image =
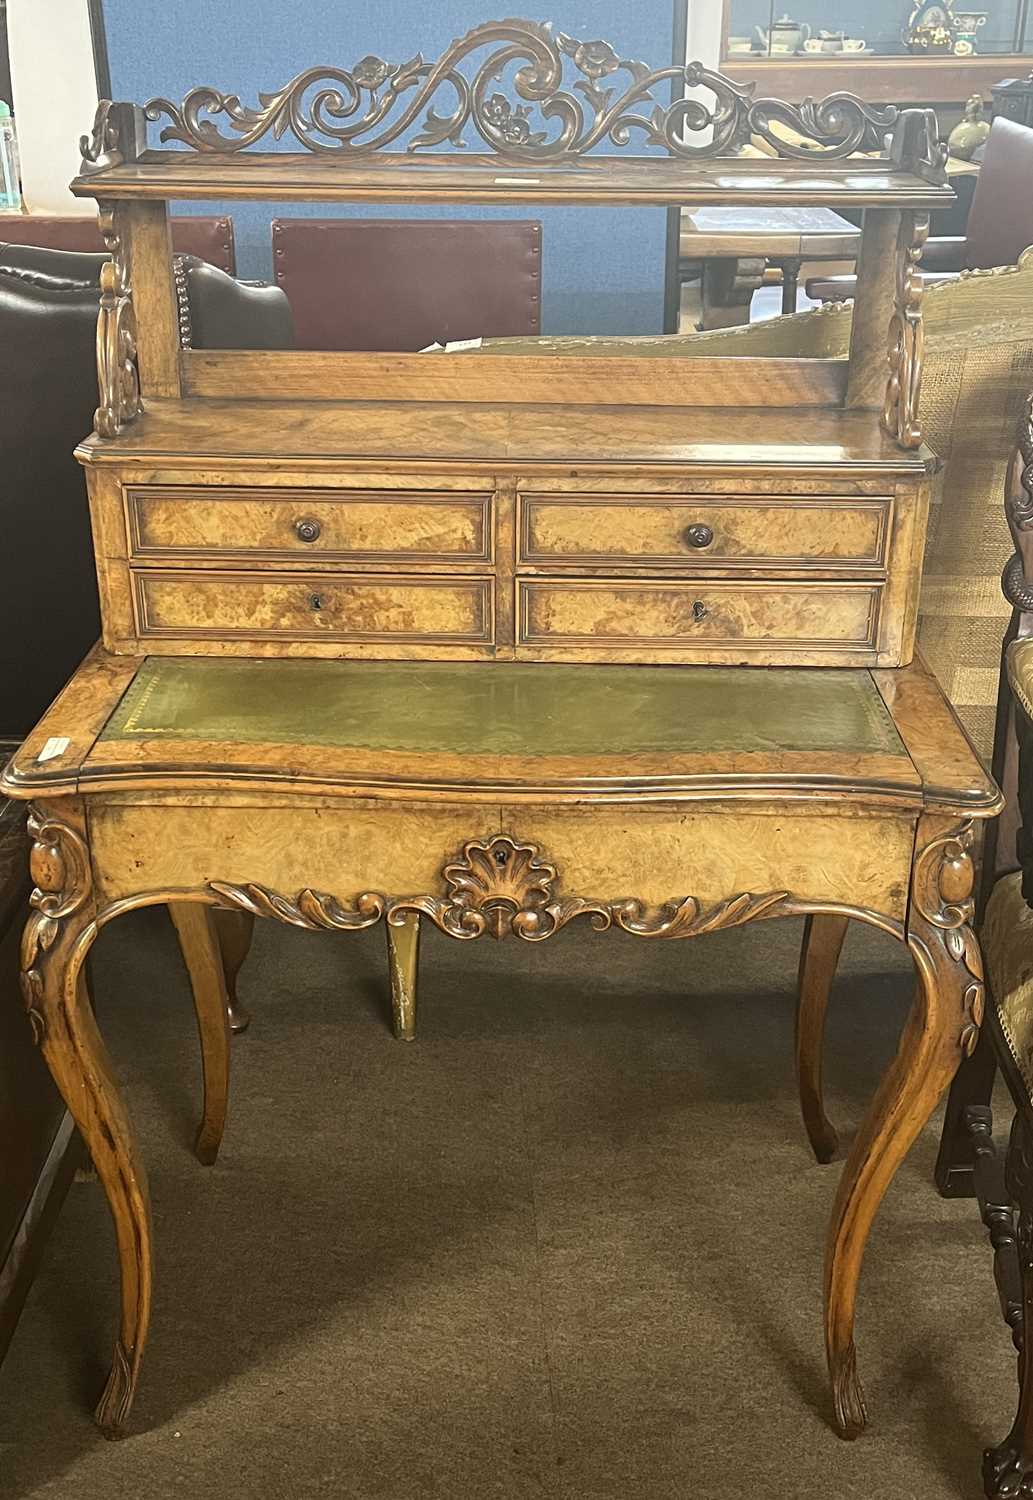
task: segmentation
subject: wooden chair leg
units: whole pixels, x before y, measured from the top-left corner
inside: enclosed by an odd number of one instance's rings
[[[250,949],[254,933],[255,917],[250,912],[216,908],[213,913],[222,955],[228,1001],[230,1030],[235,1033],[243,1032],[249,1026],[251,1018],[249,1011],[240,1003],[237,993],[237,977]]]
[[[795,1037],[796,1070],[803,1121],[815,1157],[821,1164],[831,1161],[838,1147],[837,1135],[824,1110],[822,1075],[826,1013],[832,985],[848,925],[848,919],[837,915],[815,915],[806,919],[800,962]]]
[[[1017,1236],[1021,1286],[1022,1319],[1018,1370],[1019,1392],[1016,1417],[1008,1437],[996,1448],[987,1450],[982,1458],[984,1491],[989,1500],[1024,1500],[1033,1495],[1033,1121],[1027,1104],[1018,1108],[1013,1126],[1006,1159],[1006,1180],[1008,1193],[1018,1206]]]
[[[176,929],[192,987],[201,1048],[203,1076],[203,1109],[194,1149],[199,1160],[208,1166],[215,1162],[224,1132],[228,1103],[230,1064],[230,1009],[220,939],[212,907],[198,902],[169,903],[169,912]]]
[[[396,1038],[407,1041],[414,1041],[416,1032],[416,1010],[420,916],[418,912],[405,912],[399,925],[385,923],[391,991],[393,1026]]]
[[[975,1197],[973,1145],[972,1134],[966,1123],[969,1108],[990,1106],[997,1066],[988,1028],[984,1028],[975,1052],[963,1062],[956,1075],[949,1093],[934,1176],[936,1186],[942,1197]]]

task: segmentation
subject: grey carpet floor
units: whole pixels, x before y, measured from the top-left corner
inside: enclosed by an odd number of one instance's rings
[[[116,1313],[113,1237],[98,1185],[74,1184],[0,1378],[0,1495],[96,1500],[178,1497],[505,1500],[721,1500],[775,1496],[870,1500],[979,1496],[979,1450],[1011,1424],[1014,1366],[996,1307],[985,1238],[971,1202],[942,1202],[931,1187],[935,1123],[898,1173],[873,1232],[862,1284],[858,1336],[873,1425],[861,1441],[845,1445],[830,1431],[821,1336],[821,1246],[838,1170],[813,1163],[798,1121],[791,1066],[792,998],[799,925],[773,922],[684,944],[565,932],[544,946],[425,941],[419,1041],[396,1044],[385,1025],[383,935],[312,935],[262,923],[241,985],[255,1019],[235,1046],[231,1121],[218,1165],[204,1170],[190,1155],[200,1079],[188,992],[165,914],[150,911],[109,928],[95,950],[97,1006],[131,1102],[149,1167],[157,1244],[157,1305],[129,1440],[109,1445],[93,1429],[88,1412],[103,1381]],[[828,1080],[832,1114],[848,1136],[891,1052],[909,996],[908,968],[892,941],[859,930],[850,937],[830,1023]]]

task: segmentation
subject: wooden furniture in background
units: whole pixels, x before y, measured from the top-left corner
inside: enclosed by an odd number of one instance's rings
[[[32,802],[34,902],[22,954],[26,998],[51,1069],[88,1140],[115,1217],[122,1273],[121,1329],[97,1420],[109,1434],[123,1430],[137,1383],[151,1301],[150,1231],[144,1167],[77,974],[97,931],[129,908],[158,902],[206,908],[190,929],[215,952],[209,907],[338,931],[384,923],[407,940],[393,949],[398,1025],[407,1028],[419,921],[464,941],[487,933],[539,941],[577,918],[649,939],[682,938],[775,915],[857,916],[908,944],[919,977],[917,1007],[845,1168],[827,1248],[826,1341],[838,1429],[853,1437],[866,1420],[852,1344],[854,1302],[866,1234],[889,1179],[980,1027],[982,963],[969,925],[973,859],[998,796],[921,662],[910,663],[931,460],[918,422],[923,336],[916,264],[931,208],[949,199],[932,120],[844,100],[806,112],[751,101],[700,65],[646,74],[601,42],[582,43],[529,21],[479,26],[416,79],[395,120],[398,69],[370,55],[341,83],[369,102],[359,120],[300,103],[321,75],[309,71],[255,108],[208,89],[146,108],[179,149],[150,149],[135,105],[102,103],[75,193],[97,197],[112,260],[103,277],[97,429],[77,450],[88,471],[105,637],[7,770],[2,788]],[[393,355],[183,350],[177,341],[166,203],[185,197],[449,204],[541,203],[863,208],[859,295],[847,359],[690,359],[627,351],[613,360],[559,354]],[[226,983],[213,959],[197,989],[209,1093],[199,1150],[209,1159],[218,1143],[227,1080]],[[475,56],[482,79],[521,63],[518,104],[472,87],[444,106],[437,86]],[[713,92],[720,117],[712,140],[695,142],[701,116],[651,94],[674,80]],[[413,120],[429,147],[477,133],[487,150],[419,158],[385,150]],[[668,158],[592,155],[600,140],[622,149],[635,130],[668,149]],[[893,132],[886,155],[862,163],[848,159],[873,129]],[[759,130],[785,159],[744,160],[737,148]],[[770,124],[773,111],[810,137],[808,147],[787,146]],[[303,149],[295,154],[248,149],[288,128]]]
[[[965,234],[928,239],[922,251],[921,272],[925,284],[955,276],[964,270],[985,269],[1016,264],[1025,250],[1033,246],[1033,193],[1029,191],[1033,176],[1033,130],[1006,119],[996,119],[993,124],[977,180]],[[857,282],[854,276],[815,277],[807,281],[807,295],[822,301],[841,300],[855,295]]]
[[[483,337],[538,333],[540,324],[541,292],[541,226],[537,222],[514,220],[479,222],[466,220],[274,218],[271,227],[275,281],[289,297],[300,349],[416,352],[432,344]]]
[[[707,208],[682,210],[679,252],[679,276],[683,280],[693,262],[702,262],[702,329],[708,329],[748,323],[753,293],[761,286],[767,264],[780,267],[782,275],[782,313],[796,312],[799,273],[803,262],[856,260],[861,230],[828,208],[747,210]]]

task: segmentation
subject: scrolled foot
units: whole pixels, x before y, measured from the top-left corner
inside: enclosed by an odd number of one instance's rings
[[[853,1440],[863,1432],[867,1424],[868,1416],[863,1389],[857,1373],[855,1347],[852,1342],[840,1356],[830,1356],[830,1374],[833,1393],[836,1427],[839,1435],[846,1440]]]
[[[839,1149],[839,1139],[836,1131],[829,1120],[822,1114],[820,1118],[809,1121],[807,1126],[810,1143],[817,1162],[823,1165],[833,1161]]]
[[[214,1165],[217,1159],[221,1140],[221,1130],[217,1134],[206,1122],[202,1122],[196,1134],[194,1145],[194,1154],[201,1165],[210,1166]]]
[[[119,1439],[126,1435],[125,1427],[135,1392],[135,1381],[130,1360],[120,1339],[115,1346],[111,1371],[106,1386],[95,1411],[95,1420],[103,1435],[110,1440]]]
[[[984,1493],[990,1500],[1033,1500],[1033,1459],[1028,1459],[1008,1438],[995,1448],[985,1450],[983,1455],[982,1474]]]

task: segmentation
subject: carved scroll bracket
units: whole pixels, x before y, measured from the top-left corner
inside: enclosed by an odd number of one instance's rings
[[[97,355],[100,402],[94,420],[97,433],[108,438],[116,436],[142,409],[137,361],[135,314],[133,307],[126,246],[120,222],[120,208],[112,203],[100,203],[99,224],[110,258],[101,268],[101,291],[97,338]]]
[[[332,896],[307,889],[292,899],[257,884],[235,885],[213,881],[209,888],[220,903],[310,929],[355,930],[371,926],[383,919],[393,926],[402,926],[410,912],[426,916],[445,934],[460,940],[472,940],[488,934],[497,939],[512,935],[527,941],[541,941],[554,935],[575,918],[585,917],[598,932],[614,927],[636,936],[651,938],[685,938],[763,918],[787,915],[796,910],[788,892],[741,893],[706,908],[694,897],[684,897],[653,909],[635,899],[606,901],[560,896],[556,893],[557,869],[541,857],[538,848],[501,834],[467,842],[459,855],[441,870],[446,893],[389,898],[379,893],[363,893],[348,907]]]
[[[31,912],[22,937],[21,960],[21,979],[24,999],[37,1043],[43,1040],[45,1025],[42,1005],[44,986],[41,964],[56,942],[63,922],[83,908],[91,893],[92,878],[89,854],[81,836],[74,828],[33,808],[28,812],[27,829],[31,840],[30,871],[35,885],[30,898]]]
[[[921,311],[923,284],[919,268],[922,250],[929,231],[929,216],[904,213],[898,242],[895,305],[889,328],[889,374],[882,423],[883,429],[904,448],[916,448],[923,442],[919,414],[924,339]]]
[[[971,1055],[977,1043],[984,1012],[984,984],[981,952],[973,930],[975,870],[971,852],[974,840],[974,823],[970,820],[931,841],[918,853],[914,867],[912,891],[913,900],[919,914],[942,934],[946,951],[954,962],[962,965],[968,976],[962,995],[963,1016],[959,1045],[965,1055]]]

